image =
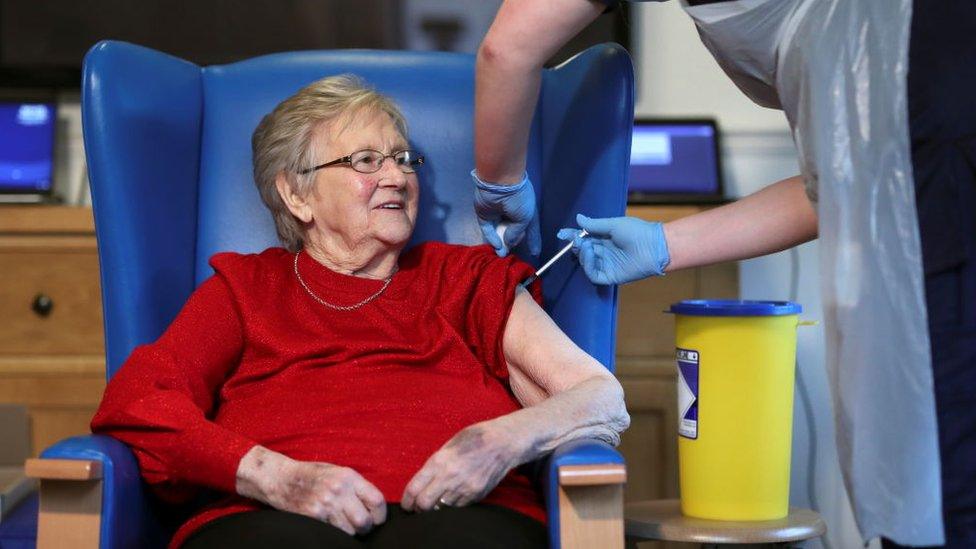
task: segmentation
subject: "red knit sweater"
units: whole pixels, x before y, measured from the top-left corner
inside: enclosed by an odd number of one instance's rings
[[[133,448],[144,478],[161,496],[178,502],[199,485],[224,492],[229,496],[199,513],[180,528],[169,545],[176,548],[196,529],[219,516],[260,508],[261,503],[235,495],[235,475],[240,459],[257,443],[298,460],[326,462],[351,467],[380,489],[388,502],[399,502],[405,486],[430,455],[464,427],[520,409],[508,385],[502,338],[518,282],[533,273],[531,267],[513,258],[498,259],[489,246],[466,247],[427,242],[400,256],[399,271],[380,298],[356,310],[339,312],[317,303],[300,287],[293,270],[294,255],[278,247],[253,255],[217,254],[209,262],[217,273],[198,287],[167,331],[154,343],[138,347],[111,380],[91,425],[93,432],[111,435]],[[299,257],[300,274],[315,294],[333,304],[353,304],[376,292],[383,282],[335,273],[302,253]],[[513,470],[485,500],[545,520],[539,497],[525,476]],[[539,300],[539,286],[532,291]]]

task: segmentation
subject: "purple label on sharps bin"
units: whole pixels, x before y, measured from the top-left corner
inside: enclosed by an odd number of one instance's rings
[[[698,434],[699,384],[699,351],[676,348],[678,395],[678,435],[691,439],[697,439]]]

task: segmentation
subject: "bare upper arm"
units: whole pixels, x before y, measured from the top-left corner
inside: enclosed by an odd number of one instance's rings
[[[566,390],[585,380],[599,376],[612,376],[605,367],[581,349],[568,337],[561,330],[549,316],[532,298],[527,291],[520,288],[517,294],[504,332],[503,347],[513,391],[523,406],[530,406],[552,395]]]
[[[540,66],[574,36],[600,15],[606,7],[603,3],[592,0],[505,0],[484,40],[482,53],[488,55],[498,55],[511,60]]]

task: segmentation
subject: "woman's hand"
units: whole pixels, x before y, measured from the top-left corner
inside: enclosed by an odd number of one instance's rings
[[[489,493],[512,467],[519,464],[522,453],[515,442],[517,438],[501,429],[497,421],[474,424],[462,430],[430,457],[408,484],[401,499],[401,508],[410,511],[424,511],[434,509],[436,505],[464,506],[480,500]]]
[[[242,459],[237,472],[237,491],[241,495],[258,500],[279,510],[291,512],[322,520],[352,535],[365,533],[386,520],[386,504],[383,494],[372,484],[352,469],[327,463],[298,461],[260,446],[255,446]]]

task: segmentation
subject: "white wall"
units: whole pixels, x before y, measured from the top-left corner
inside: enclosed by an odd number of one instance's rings
[[[57,128],[55,146],[54,193],[62,202],[72,205],[91,203],[87,182],[87,173],[85,169],[85,160],[81,121],[80,98],[77,92],[63,93],[57,98]]]
[[[717,119],[723,132],[722,156],[727,196],[735,198],[745,196],[771,183],[798,173],[796,153],[783,112],[757,106],[747,99],[724,74],[700,40],[694,25],[676,2],[634,3],[634,44],[638,83],[636,112],[638,116],[678,117],[685,116],[711,116]],[[795,395],[793,451],[791,483],[791,505],[817,509],[829,526],[825,541],[809,542],[806,547],[840,549],[859,547],[861,543],[840,474],[836,450],[830,397],[824,361],[824,339],[822,326],[799,328],[797,353],[798,381]],[[804,306],[803,319],[821,320],[818,243],[812,242],[793,250],[740,263],[740,291],[743,299],[794,299]],[[794,273],[798,275],[797,295],[791,296],[791,280]]]

